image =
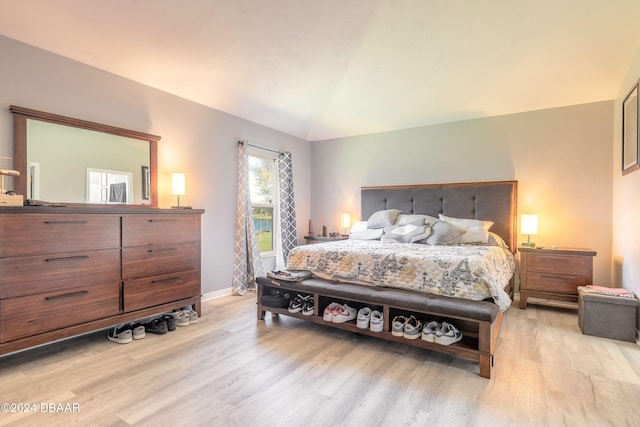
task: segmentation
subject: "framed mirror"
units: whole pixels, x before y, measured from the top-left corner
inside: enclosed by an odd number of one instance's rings
[[[14,116],[14,168],[20,172],[20,176],[13,179],[16,193],[24,195],[25,199],[41,200],[50,203],[68,204],[135,205],[157,207],[157,143],[162,137],[140,132],[11,105],[10,110]]]

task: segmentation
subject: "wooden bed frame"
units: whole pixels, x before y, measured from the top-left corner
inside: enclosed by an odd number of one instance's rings
[[[490,379],[497,338],[503,316],[492,301],[472,301],[424,293],[395,289],[380,288],[342,283],[314,278],[296,282],[280,281],[262,277],[257,280],[258,297],[257,318],[263,320],[267,310],[275,314],[282,314],[345,330],[476,360],[479,364],[480,376]],[[373,187],[362,187],[362,218],[367,218],[375,211],[394,208],[401,209],[404,214],[425,214],[437,217],[440,213],[452,217],[495,221],[491,231],[503,238],[513,253],[516,247],[517,180],[491,182]],[[444,346],[419,340],[408,340],[392,336],[389,326],[394,315],[410,313],[424,320],[448,320],[454,323],[463,331],[464,337],[462,341],[448,346]],[[322,321],[322,313],[325,306],[331,301],[346,302],[356,308],[367,306],[383,311],[385,322],[383,333],[360,329],[351,323],[339,324]],[[304,316],[299,313],[289,313],[287,309],[270,307],[262,304],[262,295],[269,292],[274,288],[313,296],[315,303],[314,315]],[[513,278],[507,290],[513,299]]]

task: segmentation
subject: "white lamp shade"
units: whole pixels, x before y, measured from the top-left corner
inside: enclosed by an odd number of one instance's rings
[[[174,172],[172,175],[172,194],[178,196],[185,195],[185,183],[186,185],[185,173],[178,173]]]
[[[350,223],[350,214],[348,213],[341,213],[341,227],[345,229],[346,229],[350,228],[351,224]]]
[[[538,215],[532,214],[521,215],[521,233],[523,234],[534,235],[538,233]]]

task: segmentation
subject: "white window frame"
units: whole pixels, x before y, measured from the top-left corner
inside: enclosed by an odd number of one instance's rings
[[[273,219],[272,240],[273,238],[272,250],[268,251],[261,251],[260,254],[261,258],[272,257],[276,257],[277,249],[277,240],[276,236],[280,236],[279,205],[279,184],[277,166],[277,160],[276,156],[266,155],[250,149],[248,152],[249,157],[253,157],[271,161],[275,164],[272,171],[272,203],[251,203],[252,213],[254,207],[268,207],[273,209]]]

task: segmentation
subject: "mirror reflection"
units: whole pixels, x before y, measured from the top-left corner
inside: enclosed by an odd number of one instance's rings
[[[27,198],[47,201],[71,203],[116,204],[150,204],[149,177],[150,154],[148,141],[66,126],[35,120],[27,120],[27,157],[28,175]]]

